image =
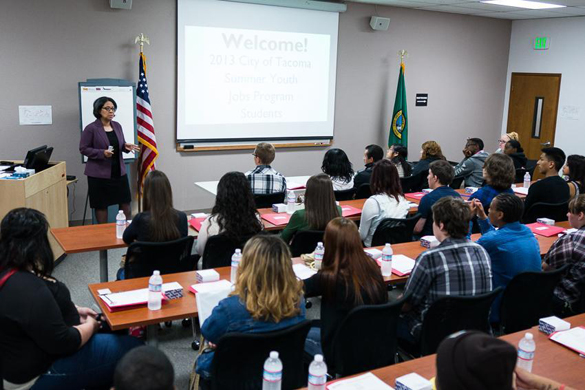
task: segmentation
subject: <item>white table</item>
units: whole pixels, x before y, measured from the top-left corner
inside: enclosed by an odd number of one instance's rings
[[[310,176],[291,176],[286,178],[287,188],[292,188],[301,186],[305,186]],[[220,181],[204,181],[200,182],[195,182],[194,184],[199,187],[213,195],[217,195],[217,186]],[[304,189],[299,190],[295,190],[295,194],[297,195],[304,193]]]

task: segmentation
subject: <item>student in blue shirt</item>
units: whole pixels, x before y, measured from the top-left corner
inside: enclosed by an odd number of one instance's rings
[[[486,159],[483,169],[483,174],[486,184],[472,195],[469,200],[478,199],[482,204],[485,211],[489,210],[492,199],[501,193],[506,193],[513,194],[511,187],[515,179],[515,170],[513,160],[507,155],[499,153],[494,153]]]
[[[490,256],[492,265],[493,289],[501,286],[505,288],[512,278],[521,272],[542,270],[541,262],[540,249],[537,241],[530,229],[519,222],[523,214],[524,208],[523,201],[514,194],[503,193],[496,196],[492,201],[487,216],[481,203],[478,199],[474,199],[471,204],[472,211],[477,215],[482,235],[477,243],[486,249]],[[494,302],[490,318],[491,322],[498,322],[501,298],[501,294]]]

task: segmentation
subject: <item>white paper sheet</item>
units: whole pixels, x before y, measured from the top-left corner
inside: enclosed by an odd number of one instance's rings
[[[392,269],[398,271],[403,274],[410,274],[415,264],[415,260],[404,255],[398,254],[394,254],[392,260]]]
[[[529,188],[523,187],[517,187],[513,189],[514,192],[520,194],[527,195],[528,193]]]
[[[226,280],[219,280],[221,281],[194,285],[197,289],[196,295],[195,293],[198,312],[198,317],[200,326],[203,326],[204,322],[211,314],[213,310],[219,303],[223,299],[227,298],[232,289],[232,284]],[[203,292],[201,289],[203,286]]]
[[[585,328],[581,327],[576,327],[569,330],[557,332],[550,337],[552,340],[580,353],[581,354],[585,354]]]
[[[107,303],[109,307],[116,307],[123,306],[140,304],[148,301],[148,288],[143,288],[145,289],[140,289],[110,294],[100,295],[100,297],[103,301]],[[163,283],[162,288],[162,292],[178,289],[182,289],[182,286],[177,282],[170,283]]]
[[[19,106],[19,125],[47,125],[52,124],[52,106],[48,105],[46,106]]]
[[[294,264],[293,266],[293,270],[295,274],[299,279],[304,280],[309,278],[317,273],[316,271],[310,268],[303,264]]]
[[[385,383],[369,371],[368,373],[352,378],[335,382],[335,383],[326,386],[328,390],[393,390],[393,388]]]

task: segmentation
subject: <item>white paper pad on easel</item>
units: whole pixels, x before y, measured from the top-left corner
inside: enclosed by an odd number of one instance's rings
[[[305,265],[300,263],[298,264],[294,264],[293,266],[293,270],[298,279],[304,280],[309,278],[317,273],[317,272],[313,270]]]
[[[226,280],[219,280],[221,281],[191,285],[190,290],[195,293],[198,312],[198,316],[200,327],[204,324],[205,320],[210,316],[213,310],[219,303],[223,299],[227,298],[232,289],[232,283]]]
[[[585,327],[576,327],[569,330],[556,332],[551,335],[550,339],[560,344],[565,346],[570,349],[585,355]]]
[[[373,374],[370,372],[353,378],[337,381],[334,383],[327,385],[327,390],[394,390],[393,388],[385,383]]]

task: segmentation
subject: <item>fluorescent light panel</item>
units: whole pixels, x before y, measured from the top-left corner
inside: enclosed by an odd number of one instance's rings
[[[563,8],[567,6],[563,5],[553,4],[547,3],[543,3],[531,1],[521,0],[489,0],[487,1],[479,1],[482,3],[521,8],[537,10],[542,9]]]

